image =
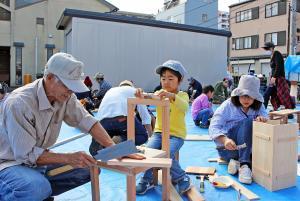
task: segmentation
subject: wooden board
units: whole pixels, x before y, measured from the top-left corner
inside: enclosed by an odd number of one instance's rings
[[[194,135],[190,134],[186,136],[185,140],[188,141],[209,141],[213,140],[208,136],[210,135]]]
[[[222,165],[225,164],[223,165],[228,164],[228,162],[220,158],[210,158],[209,157],[208,162],[218,162],[218,164]]]
[[[259,200],[260,198],[260,197],[248,189],[238,182],[233,179],[229,176],[224,176],[226,177],[233,182],[232,186],[235,190],[239,191],[240,189],[241,194],[243,194],[247,199],[251,201],[252,200]]]
[[[66,166],[62,166],[51,170],[47,172],[47,175],[50,176],[55,176],[66,172],[75,169],[70,165],[64,165]]]
[[[299,110],[289,109],[283,109],[285,110],[274,111],[269,113],[270,115],[283,116],[291,114],[296,114],[300,112]]]
[[[204,201],[205,199],[198,191],[196,187],[194,186],[193,185],[189,191],[188,190],[186,194],[189,200],[192,201]]]
[[[107,161],[107,164],[110,165],[126,166],[135,167],[163,167],[167,168],[171,167],[172,161],[172,159],[166,158],[148,158],[141,160],[132,159],[128,158],[123,158],[125,159],[117,160],[119,159],[114,159]]]
[[[185,172],[189,174],[210,175],[214,175],[216,171],[217,170],[213,167],[200,167],[188,166],[185,171],[187,171]]]
[[[183,201],[182,197],[179,194],[176,189],[171,183],[170,181],[170,201]],[[158,172],[158,182],[161,186],[162,182],[162,172],[160,169]]]

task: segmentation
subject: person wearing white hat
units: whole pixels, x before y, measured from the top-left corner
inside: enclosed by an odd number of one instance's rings
[[[114,145],[115,144],[97,120],[88,113],[80,104],[73,92],[83,92],[88,90],[80,78],[83,76],[83,63],[75,59],[72,55],[64,53],[56,53],[48,61],[45,68],[44,77],[17,89],[10,93],[3,105],[3,118],[0,133],[0,199],[4,201],[11,200],[17,201],[22,200],[42,200],[51,199],[48,197],[57,195],[90,181],[89,166],[96,164],[96,160],[89,155],[81,151],[72,153],[56,153],[47,149],[57,141],[63,120],[70,126],[77,127],[84,132],[89,132],[100,143],[105,147]],[[52,177],[47,175],[47,171],[66,164],[70,165],[76,169]],[[133,158],[141,158],[134,154]]]
[[[250,184],[252,182],[251,161],[250,157],[252,149],[252,120],[265,122],[267,121],[268,115],[263,104],[264,100],[259,91],[260,86],[260,82],[257,77],[250,75],[242,75],[237,88],[232,91],[230,100],[228,99],[220,105],[215,112],[211,120],[211,123],[209,127],[209,136],[215,141],[220,157],[229,162],[228,171],[231,174],[235,174],[239,171],[239,182]],[[243,145],[243,143],[246,147],[238,150],[236,145]]]

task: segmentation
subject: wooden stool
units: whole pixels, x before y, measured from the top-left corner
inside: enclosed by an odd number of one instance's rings
[[[152,149],[148,148],[144,148],[145,151],[144,156],[152,158],[170,158],[169,135],[170,118],[169,120],[170,103],[168,99],[162,100],[147,99],[133,98],[128,98],[128,104],[127,127],[127,136],[128,140],[135,140],[134,110],[137,104],[147,105],[151,105],[160,106],[162,109],[162,146],[162,150]],[[107,165],[107,163],[98,161],[97,166],[91,167],[91,171],[92,199],[94,201],[100,201],[99,176],[99,171],[98,167],[101,167],[122,173],[127,175],[127,201],[136,201],[136,175],[151,168],[143,167],[131,167],[119,166]],[[162,188],[163,186],[162,199],[164,201],[169,201],[170,195],[170,168],[162,168]]]
[[[300,127],[300,111],[292,109],[285,109],[283,110],[270,112],[269,115],[271,120],[279,120],[282,122],[280,123],[287,124],[288,122],[288,115],[293,114],[297,114],[297,122],[299,125]]]

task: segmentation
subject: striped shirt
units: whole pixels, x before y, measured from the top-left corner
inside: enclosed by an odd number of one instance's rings
[[[38,79],[32,83],[17,89],[9,95],[3,105],[3,116],[2,125],[0,129],[0,170],[15,165],[24,164],[31,167],[36,166],[36,162],[39,157],[44,151],[55,143],[58,137],[63,120],[70,126],[79,128],[84,132],[89,132],[91,128],[97,121],[82,107],[74,94],[64,103],[55,102],[52,106],[46,95],[42,79]]]

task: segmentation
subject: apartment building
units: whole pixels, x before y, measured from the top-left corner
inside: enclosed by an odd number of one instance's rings
[[[221,29],[229,31],[229,12],[223,11],[218,11],[218,29]]]
[[[190,25],[197,26],[212,28],[217,29],[218,27],[218,0],[164,0],[164,6],[162,10],[160,10],[156,16],[156,20]]]
[[[276,49],[280,51],[285,57],[288,55],[289,47],[289,14],[290,16],[289,1],[283,0],[248,0],[230,6],[230,30],[232,33],[232,37],[230,38],[229,47],[230,62],[234,75],[239,76],[243,74],[247,74],[249,70],[253,70],[257,74],[264,74],[269,78],[270,68],[269,63],[270,61],[269,56],[265,55],[265,51],[261,47],[265,44],[263,43],[271,41],[276,45]],[[298,40],[297,49],[298,54],[300,50],[300,16],[297,12],[297,23],[298,27],[297,36]],[[299,1],[298,6],[300,5]]]
[[[119,10],[115,6],[103,0],[0,0],[0,81],[4,81],[13,86],[19,86],[25,83],[24,82],[23,78],[25,74],[31,75],[33,79],[42,75],[45,64],[50,56],[51,56],[56,52],[64,51],[64,35],[63,31],[57,30],[56,25],[61,15],[65,8],[78,8],[89,11],[106,12],[111,12]]]

